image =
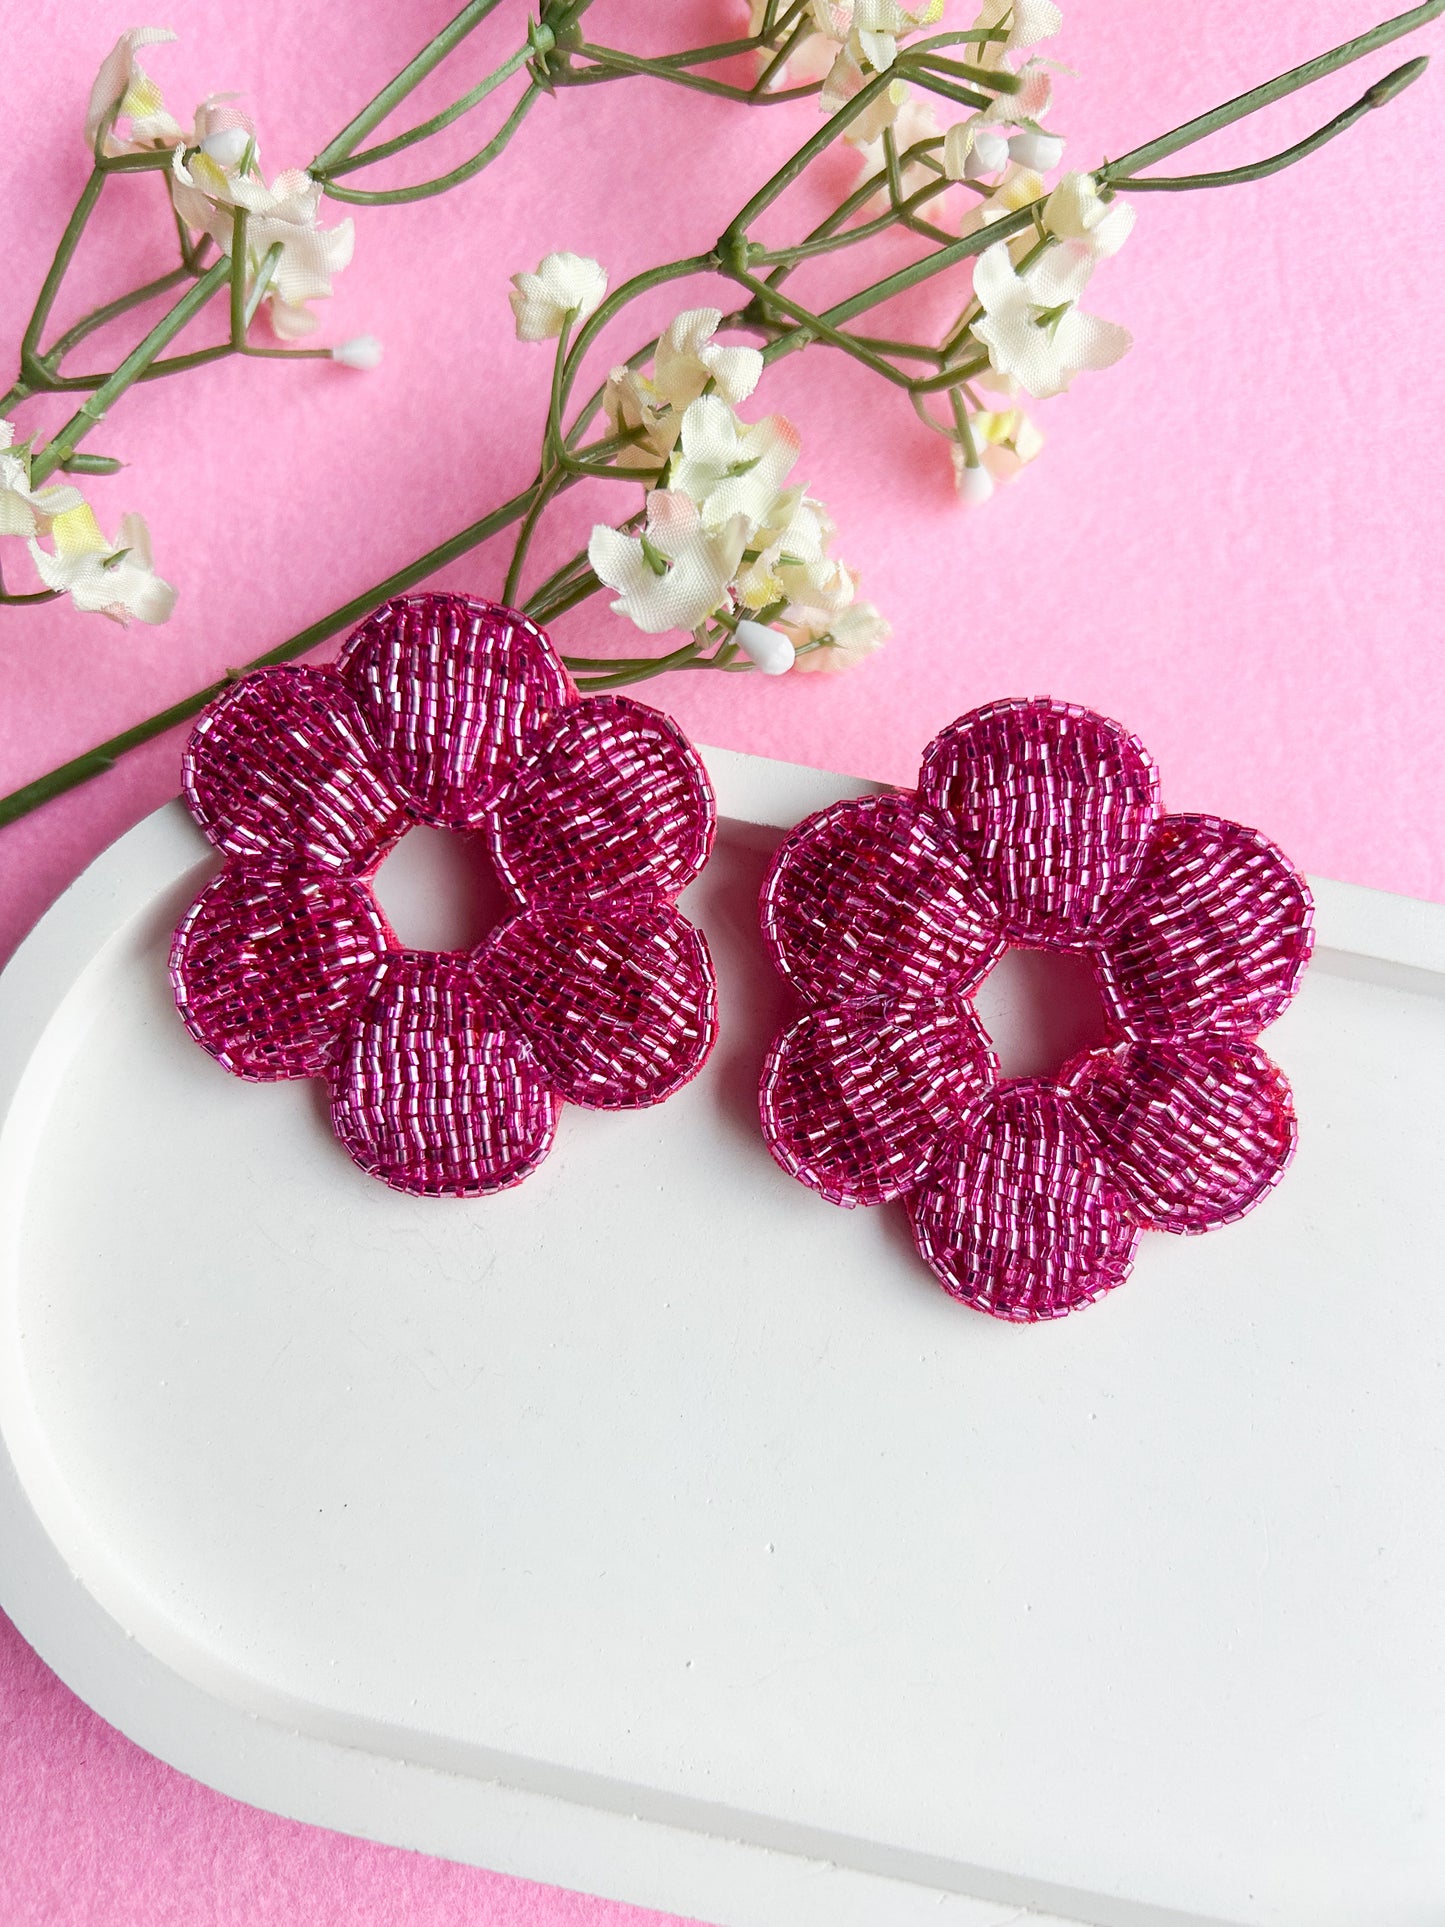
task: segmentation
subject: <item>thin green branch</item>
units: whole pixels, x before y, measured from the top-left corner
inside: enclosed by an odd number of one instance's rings
[[[1119,177],[1111,169],[1101,176],[1113,190],[1173,192],[1238,185],[1261,180],[1304,159],[1346,131],[1366,115],[1387,104],[1425,72],[1429,64],[1428,57],[1420,56],[1396,69],[1366,91],[1356,102],[1304,139],[1266,159],[1230,169],[1179,177]]]
[[[1097,174],[1101,181],[1126,177],[1305,87],[1435,19],[1445,12],[1445,0],[1427,0],[1422,4],[1257,87],[1106,164]]]
[[[52,473],[74,450],[80,441],[102,420],[112,403],[138,378],[168,344],[227,281],[232,263],[224,255],[147,335],[38,455],[32,469],[32,485]]]
[[[416,185],[386,190],[366,190],[345,188],[322,176],[323,192],[331,199],[359,205],[398,205],[433,197],[473,178],[487,167],[504,149],[544,90],[534,78],[520,96],[496,135],[472,157],[447,173]]]
[[[382,161],[442,131],[479,104],[523,67],[534,53],[529,43],[523,46],[480,82],[448,107],[403,133],[376,145],[333,162],[322,172],[313,164],[313,178],[331,180],[342,174]]]
[[[52,368],[58,368],[68,353],[83,340],[109,322],[193,278],[187,266],[183,265],[97,308],[61,335],[38,359]]]
[[[494,10],[501,0],[469,0],[469,4],[438,34],[316,156],[310,171],[320,179],[342,160],[410,94],[430,72]]]
[[[762,93],[671,66],[660,60],[631,55],[619,50],[584,43],[573,51],[595,63],[594,68],[578,70],[563,69],[554,77],[559,85],[585,84],[589,79],[626,75],[655,77],[697,91],[743,103],[770,104],[816,96],[821,90],[821,81],[768,93]]]

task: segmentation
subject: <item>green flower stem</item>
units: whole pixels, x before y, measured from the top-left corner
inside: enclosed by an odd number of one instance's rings
[[[532,613],[535,605],[539,605],[555,593],[564,593],[579,573],[588,571],[589,567],[586,550],[580,550],[535,589],[526,606],[528,612]]]
[[[382,161],[443,130],[479,104],[523,67],[534,53],[531,45],[527,44],[517,50],[495,70],[451,105],[402,134],[334,162],[321,173],[313,164],[313,178],[331,180],[344,173]]]
[[[246,276],[247,258],[246,235],[249,214],[245,208],[236,207],[232,216],[229,304],[231,345],[237,349],[244,344],[247,324],[246,301]]]
[[[32,468],[32,487],[48,476],[73,453],[79,442],[104,418],[111,405],[135,381],[173,339],[228,280],[231,269],[230,259],[223,256],[182,298],[143,339],[107,380],[99,385],[77,413],[37,456]]]
[[[765,314],[768,308],[778,308],[793,319],[810,338],[825,341],[847,353],[894,385],[908,388],[911,383],[882,356],[865,347],[858,338],[847,335],[823,316],[814,313],[775,288],[740,268],[724,266],[723,271],[755,294]]]
[[[576,679],[578,689],[584,693],[592,693],[635,684],[671,670],[683,668],[695,661],[704,645],[694,636],[685,645],[661,657],[632,659],[630,664],[599,675],[579,675]],[[568,667],[572,667],[571,658],[563,657]]]
[[[605,298],[579,331],[570,349],[562,377],[558,412],[565,411],[586,352],[612,319],[633,300],[652,289],[677,279],[700,273],[717,271],[721,264],[716,251],[680,259],[640,273],[627,281]]]
[[[753,94],[758,97],[763,96],[768,90],[773,74],[783,69],[796,48],[807,36],[809,24],[800,7],[795,10],[792,24],[786,36],[773,52],[771,59],[765,63],[753,82]]]
[[[29,378],[29,364],[39,358],[40,338],[65,275],[73,258],[85,228],[104,188],[106,174],[97,166],[89,176],[67,224],[23,335],[21,349],[22,380]]]
[[[677,85],[743,103],[768,104],[816,96],[821,90],[821,82],[760,94],[752,88],[743,88],[650,59],[584,42],[575,49],[576,54],[596,63],[591,72],[562,69],[554,76],[559,85],[584,83],[589,79],[622,75],[645,75],[663,79]]]
[[[994,96],[969,87],[965,87],[943,77],[922,61],[901,54],[895,64],[895,68],[927,90],[976,111],[992,106]]]
[[[746,243],[747,230],[800,176],[817,156],[835,141],[849,124],[889,86],[894,76],[890,71],[873,76],[848,103],[830,118],[751,198],[728,226],[720,251]],[[1445,0],[1437,0],[1444,7]]]
[[[597,593],[603,585],[589,568],[583,576],[569,585],[565,591],[559,591],[547,598],[534,597],[523,606],[541,624],[548,623]]]
[[[793,246],[749,254],[750,265],[783,265],[791,268],[805,260],[865,241],[886,230],[954,185],[945,178],[929,183],[890,207],[886,212],[856,226],[805,240]],[[869,182],[869,191],[864,200],[874,197],[880,190],[876,177]],[[770,290],[781,284],[770,276],[765,284]]]
[[[959,62],[932,51],[919,43],[908,49],[906,56],[912,64],[917,64],[996,94],[1014,94],[1020,92],[1024,84],[1020,76],[1004,66],[990,69]]]
[[[283,244],[277,241],[268,249],[259,266],[243,305],[241,334],[242,340],[268,290],[278,268],[283,252]]]
[[[1297,91],[1409,33],[1445,13],[1445,0],[1427,0],[1422,4],[1244,94],[1117,158],[1097,171],[1100,182],[1124,178]]]
[[[39,359],[50,367],[58,367],[68,353],[91,334],[112,320],[194,278],[185,264],[97,308],[59,337]]]
[[[1175,192],[1238,185],[1266,178],[1309,156],[1350,128],[1365,115],[1387,104],[1424,73],[1430,62],[1422,55],[1401,66],[1365,92],[1358,100],[1312,134],[1269,158],[1230,169],[1179,177],[1118,177],[1109,171],[1106,184],[1114,190]]]
[[[423,183],[387,190],[366,190],[342,187],[322,176],[323,192],[332,199],[352,204],[376,206],[404,204],[436,196],[473,178],[487,167],[505,148],[527,115],[545,91],[534,78],[522,93],[496,135],[468,160],[446,173]]]
[[[383,121],[495,8],[501,0],[469,0],[469,4],[408,63],[315,158],[309,171],[322,179],[337,162],[345,160],[375,127]]]

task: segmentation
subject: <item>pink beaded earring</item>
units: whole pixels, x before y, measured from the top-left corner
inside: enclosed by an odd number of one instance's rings
[[[713,795],[700,759],[670,718],[623,697],[580,698],[542,631],[517,612],[458,595],[425,595],[388,602],[351,636],[335,662],[320,668],[281,666],[243,677],[201,716],[184,758],[185,795],[198,824],[227,861],[176,931],[170,966],[177,1004],[191,1034],[226,1068],[252,1081],[323,1076],[330,1084],[333,1130],[358,1165],[401,1191],[473,1198],[518,1183],[547,1156],[563,1102],[605,1109],[653,1105],[686,1083],[704,1063],[716,1030],[716,986],[705,938],[676,909],[676,896],[704,867],[716,828]],[[411,950],[398,943],[370,888],[379,862],[416,823],[472,833],[489,854],[511,911],[481,946],[463,953]]]
[[[1304,880],[1258,832],[1212,816],[1163,814],[1155,765],[1137,739],[1099,714],[1048,700],[994,703],[954,722],[925,751],[917,790],[841,803],[799,824],[780,848],[761,893],[764,942],[806,1009],[769,1050],[760,1087],[763,1134],[782,1168],[836,1204],[905,1200],[919,1252],[949,1293],[995,1316],[1025,1322],[1057,1317],[1096,1298],[1127,1277],[1141,1229],[1201,1232],[1248,1212],[1281,1177],[1296,1142],[1289,1085],[1255,1041],[1292,998],[1310,951],[1312,906]],[[1004,1079],[972,1001],[981,981],[1008,945],[1077,953],[1091,964],[1108,1023],[1105,1045],[1078,1055],[1051,1078]]]

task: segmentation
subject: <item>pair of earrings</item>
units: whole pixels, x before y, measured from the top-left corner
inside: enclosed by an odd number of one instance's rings
[[[763,940],[804,1010],[769,1050],[760,1086],[763,1136],[784,1169],[838,1205],[906,1200],[919,1251],[949,1292],[992,1314],[1025,1322],[1062,1315],[1124,1279],[1142,1228],[1201,1231],[1247,1212],[1284,1172],[1296,1139],[1289,1086],[1255,1041],[1291,998],[1311,948],[1311,899],[1302,878],[1259,833],[1211,816],[1163,814],[1155,765],[1136,738],[1094,712],[1038,699],[994,704],[955,721],[926,750],[917,789],[838,804],[800,823],[780,846],[762,891]],[[579,698],[543,632],[517,612],[457,595],[393,600],[361,626],[327,667],[274,667],[242,678],[202,715],[184,757],[191,812],[227,863],[182,920],[170,959],[177,1004],[192,1035],[224,1066],[248,1080],[326,1077],[335,1133],[361,1168],[415,1195],[476,1197],[519,1183],[549,1152],[562,1103],[626,1109],[662,1102],[699,1071],[716,1037],[716,985],[705,939],[676,906],[710,854],[716,811],[703,764],[670,718],[621,696]],[[1108,1041],[1047,1078],[1003,1079],[971,995],[1009,944],[1081,953],[1090,958],[1108,1019]],[[381,859],[418,822],[480,835],[516,910],[473,952],[425,952],[400,947],[369,887]]]

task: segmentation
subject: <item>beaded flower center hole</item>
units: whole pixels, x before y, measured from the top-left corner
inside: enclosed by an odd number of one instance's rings
[[[974,996],[978,1015],[998,1056],[1004,1078],[1048,1077],[1073,1056],[1106,1042],[1105,1014],[1091,962],[1083,955],[1010,946],[982,982]]]
[[[380,865],[372,882],[373,894],[401,944],[410,949],[454,952],[474,948],[509,914],[512,906],[480,837],[427,825],[417,825],[407,832]]]

